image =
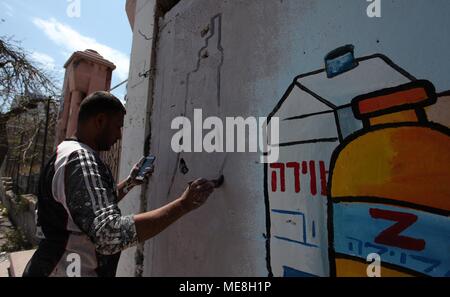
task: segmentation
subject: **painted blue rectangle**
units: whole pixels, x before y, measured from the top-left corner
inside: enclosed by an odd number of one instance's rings
[[[287,266],[283,266],[283,277],[291,278],[296,277],[317,277],[317,275],[315,275],[301,271],[295,269]]]
[[[334,246],[337,253],[358,257],[365,260],[369,253],[378,253],[381,257],[381,261],[411,270],[431,276],[443,277],[450,272],[450,221],[449,217],[406,208],[374,203],[355,203],[333,203]],[[417,221],[398,235],[425,241],[425,247],[421,251],[402,248],[376,243],[375,239],[384,231],[398,222],[385,219],[378,219],[371,217],[370,209],[375,209],[405,213],[417,216]]]
[[[273,235],[276,239],[288,242],[306,246],[314,248],[318,248],[318,246],[317,245],[308,243],[307,236],[307,224],[305,214],[301,212],[284,210],[272,209],[272,213],[284,215],[288,215],[297,216],[301,217],[302,221],[302,227],[301,232],[301,236],[302,240],[297,240],[290,238],[279,236],[276,234]],[[312,231],[315,233],[315,229]],[[314,235],[313,237],[315,237],[315,234]]]

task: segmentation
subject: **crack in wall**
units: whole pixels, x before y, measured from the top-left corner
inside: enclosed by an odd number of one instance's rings
[[[150,24],[153,29],[153,37],[150,38],[143,34],[139,28],[138,33],[148,41],[152,41],[151,49],[150,68],[143,74],[139,72],[139,77],[147,79],[148,77],[148,91],[147,112],[146,117],[147,123],[145,133],[146,137],[144,143],[144,155],[148,156],[151,150],[152,138],[152,124],[151,120],[153,112],[153,106],[155,95],[155,85],[154,81],[156,69],[158,41],[159,41],[159,34],[158,21],[163,12],[158,7],[158,1],[156,1],[153,19],[154,24]],[[145,243],[139,243],[136,248],[135,257],[135,277],[142,277],[144,272],[145,250]],[[147,192],[148,190],[148,182],[142,185],[140,199],[140,213],[147,212],[148,206]],[[145,62],[143,70],[147,67]]]
[[[209,53],[208,56],[204,56],[208,49],[210,40],[213,38],[217,30],[217,36],[218,40],[217,49],[220,53],[220,62],[217,69],[217,90],[216,97],[219,108],[221,105],[221,72],[224,59],[224,50],[221,43],[222,33],[222,14],[216,14],[211,20],[207,31],[206,29],[202,31],[202,34],[206,34],[206,32],[210,32],[209,36],[206,38],[206,42],[205,46],[198,51],[197,56],[196,68],[192,71],[187,74],[186,81],[185,104],[184,110],[184,114],[186,114],[187,103],[188,99],[189,92],[190,78],[192,74],[197,73],[200,69],[201,60],[208,58]]]
[[[139,28],[138,32],[145,40],[149,41],[153,39],[153,37],[148,37],[143,33],[142,32]]]

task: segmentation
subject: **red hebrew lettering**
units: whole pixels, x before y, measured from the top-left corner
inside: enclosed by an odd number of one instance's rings
[[[328,172],[326,169],[324,160],[319,162],[320,166],[320,170],[321,188],[321,193],[323,196],[327,196],[327,176]]]
[[[275,171],[272,171],[271,176],[271,180],[272,192],[276,192],[277,190],[277,175]]]
[[[302,174],[306,175],[308,171],[307,170],[307,163],[308,162],[304,161],[302,163]]]
[[[317,194],[317,189],[316,174],[315,161],[311,161],[309,162],[310,176],[310,180],[311,194],[314,196],[318,195]]]
[[[280,184],[281,192],[285,192],[286,191],[285,182],[285,164],[281,163],[274,163],[270,165],[271,169],[279,169],[280,171]],[[277,190],[277,176],[276,171],[273,171],[271,176],[272,180],[271,179],[272,188],[272,192],[278,191]]]
[[[299,193],[301,189],[300,186],[300,163],[296,162],[290,162],[288,163],[287,164],[287,168],[293,168],[294,170],[295,188],[295,192],[298,193]]]

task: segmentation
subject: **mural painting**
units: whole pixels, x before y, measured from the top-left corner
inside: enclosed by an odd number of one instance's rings
[[[326,68],[297,77],[269,117],[280,117],[280,142],[276,144],[281,151],[278,163],[266,164],[264,168],[267,236],[266,246],[268,275],[281,276],[366,276],[367,256],[372,253],[380,254],[382,263],[381,276],[450,276],[450,166],[450,132],[448,120],[450,116],[448,91],[437,95],[432,82],[417,79],[385,56],[380,54],[355,59],[353,46],[348,45],[330,52],[325,59]]]

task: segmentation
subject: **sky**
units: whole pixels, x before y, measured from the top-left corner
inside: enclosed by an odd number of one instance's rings
[[[20,42],[20,46],[28,52],[32,60],[45,69],[51,72],[59,81],[61,86],[64,76],[64,65],[73,52],[80,50],[93,49],[100,53],[105,58],[114,63],[117,68],[113,71],[112,88],[128,78],[130,51],[131,53],[132,33],[125,10],[125,0],[15,0],[0,0],[0,37],[8,36]],[[126,92],[126,83],[112,92],[123,101]]]

